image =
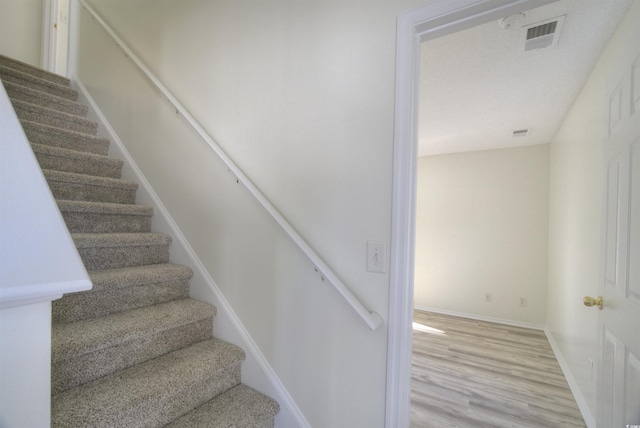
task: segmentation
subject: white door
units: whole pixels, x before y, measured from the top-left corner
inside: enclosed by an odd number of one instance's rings
[[[49,71],[66,76],[67,72],[67,64],[68,56],[70,0],[45,0],[43,4],[44,21],[43,46],[43,51],[42,66]]]
[[[598,318],[600,341],[602,349],[601,369],[598,378],[598,428],[626,427],[632,425],[640,425],[640,42],[640,30],[634,42],[622,51],[611,74],[606,96],[607,132],[605,136],[604,159],[604,181],[605,203],[603,235],[603,273],[600,286],[603,305]]]

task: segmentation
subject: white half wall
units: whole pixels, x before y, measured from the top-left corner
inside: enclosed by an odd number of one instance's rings
[[[0,427],[46,427],[50,425],[51,390],[50,386],[51,372],[51,302],[47,301],[22,306],[0,309]]]
[[[577,97],[561,128],[551,144],[550,159],[550,187],[549,278],[547,322],[548,326],[593,417],[596,413],[596,369],[600,354],[597,333],[597,311],[583,306],[582,300],[585,295],[597,295],[601,261],[600,245],[601,233],[603,162],[603,140],[605,133],[605,81],[614,57],[624,52],[625,46],[639,41],[634,39],[632,30],[640,24],[640,1],[635,1],[598,61],[588,80]]]
[[[546,317],[548,201],[549,193],[549,145],[540,145],[518,148],[421,157],[418,162],[415,278],[414,293],[415,306],[516,322],[544,325]],[[526,298],[526,307],[520,306],[520,298]],[[491,293],[491,302],[484,301],[487,293]]]
[[[42,29],[43,23],[43,0],[0,0],[0,54],[4,55],[35,66],[41,66]]]

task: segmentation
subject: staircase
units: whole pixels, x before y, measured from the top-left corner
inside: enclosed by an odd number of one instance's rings
[[[189,298],[189,281],[193,273],[188,267],[171,264],[169,258],[171,236],[151,232],[152,207],[135,205],[136,183],[121,179],[122,161],[108,157],[109,140],[97,137],[97,123],[86,118],[87,106],[77,103],[77,92],[71,88],[69,80],[0,55],[0,76],[93,283],[92,290],[65,296],[52,304],[52,391],[51,426],[56,427],[273,427],[279,404],[241,383],[241,365],[245,354],[240,348],[212,337],[212,325],[216,310],[213,306]]]

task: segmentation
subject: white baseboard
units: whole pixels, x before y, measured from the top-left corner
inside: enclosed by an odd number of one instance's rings
[[[480,315],[464,313],[453,311],[437,308],[414,306],[414,309],[442,314],[483,321],[519,327],[528,328],[544,331],[546,327],[543,325],[536,324],[498,318],[484,316]]]
[[[243,383],[268,395],[276,394],[274,398],[280,403],[281,409],[276,418],[276,426],[296,426],[304,428],[311,427],[304,415],[250,335],[189,243],[151,186],[102,112],[79,78],[75,75],[72,79],[74,88],[80,92],[80,100],[90,106],[89,118],[98,121],[100,125],[99,136],[111,139],[113,152],[124,161],[126,169],[122,177],[136,181],[139,185],[136,200],[154,208],[153,229],[174,237],[170,255],[173,261],[184,264],[192,268],[194,275],[191,282],[197,281],[204,284],[210,295],[204,300],[217,306],[216,318],[225,317],[227,322],[223,324],[234,330],[225,334],[223,338],[243,348],[247,355],[243,365],[253,365],[251,372],[261,371],[271,385],[267,392],[260,380],[254,382],[243,375]],[[282,420],[282,425],[277,421]]]
[[[577,384],[561,351],[551,332],[548,327],[545,327],[544,331],[553,351],[566,379],[573,394],[579,409],[583,417],[588,428],[596,428],[596,422],[594,417],[590,411],[583,395]]]

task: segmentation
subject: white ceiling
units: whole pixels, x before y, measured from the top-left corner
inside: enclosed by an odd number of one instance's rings
[[[604,48],[632,2],[640,0],[562,0],[525,12],[523,20],[505,31],[501,26],[499,20],[425,42],[421,47],[419,134],[419,156],[551,143],[565,116]],[[521,27],[566,15],[557,46],[525,52],[522,46]],[[513,137],[513,130],[530,129],[529,137]]]

